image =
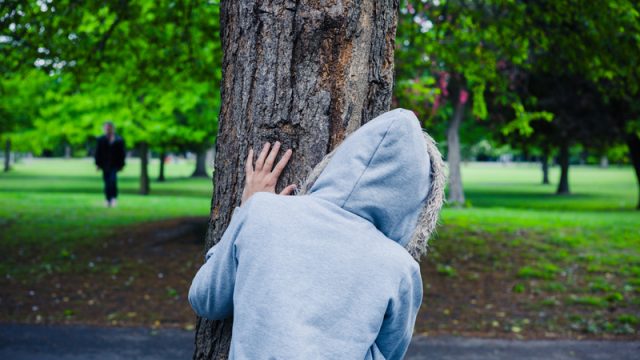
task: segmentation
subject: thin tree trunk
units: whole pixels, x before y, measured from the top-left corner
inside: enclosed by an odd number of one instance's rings
[[[4,162],[4,172],[8,172],[10,170],[10,166],[11,146],[11,142],[9,138],[8,137],[5,141]]]
[[[543,176],[542,183],[543,184],[550,184],[549,177],[549,150],[548,146],[544,146],[543,151],[543,153],[541,159],[541,167]]]
[[[244,163],[249,147],[259,150],[264,142],[280,140],[283,149],[293,148],[292,159],[282,175],[276,191],[290,183],[300,184],[307,172],[350,133],[369,120],[388,110],[391,100],[397,1],[392,0],[364,2],[343,1],[329,5],[322,2],[296,2],[230,1],[221,2],[221,35],[224,54],[221,91],[222,101],[219,119],[220,126],[216,146],[214,181],[215,186],[205,250],[217,243],[229,223],[233,208],[239,204],[244,180]],[[232,319],[211,321],[199,318],[197,322],[194,359],[226,359],[230,347]]]
[[[581,152],[579,158],[579,164],[582,165],[587,164],[588,154],[589,156],[588,151],[585,150]]]
[[[165,180],[165,162],[167,155],[165,151],[162,151],[159,158],[160,163],[159,166],[159,172],[158,181],[160,182],[164,182]]]
[[[609,166],[609,160],[607,155],[602,155],[600,158],[600,168],[608,168]]]
[[[627,137],[627,142],[633,167],[634,168],[638,184],[638,200],[637,209],[640,210],[640,137],[636,134],[628,134]]]
[[[72,156],[72,149],[70,145],[71,144],[65,144],[64,148],[65,153],[64,157],[67,159],[71,158]]]
[[[448,202],[455,206],[461,206],[465,203],[465,199],[461,175],[461,158],[459,132],[460,126],[463,119],[466,104],[458,100],[456,104],[453,116],[449,124],[447,135],[447,159],[449,171],[449,193]]]
[[[559,157],[559,162],[561,170],[560,178],[556,194],[569,194],[570,192],[569,184],[568,180],[569,172],[569,162],[570,158],[569,149],[569,144],[567,140],[563,140],[560,146]]]
[[[139,193],[143,195],[148,195],[150,191],[149,177],[148,172],[148,166],[149,154],[148,143],[142,141],[139,146],[140,166],[140,186]]]
[[[194,171],[191,176],[192,177],[208,177],[208,174],[206,168],[206,148],[203,148],[198,150],[196,154],[196,167]]]

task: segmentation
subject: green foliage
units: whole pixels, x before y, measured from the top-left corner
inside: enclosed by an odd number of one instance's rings
[[[0,136],[9,133],[23,131],[31,127],[33,122],[37,116],[39,108],[44,105],[45,99],[45,95],[50,87],[54,86],[54,82],[46,75],[36,69],[29,69],[25,72],[4,74],[0,79]]]
[[[437,264],[436,271],[440,274],[449,277],[453,277],[457,275],[457,271],[451,265],[445,264]]]
[[[534,128],[540,141],[557,145],[563,142],[580,142],[583,146],[601,153],[606,149],[624,141],[626,124],[638,118],[639,109],[635,100],[639,94],[638,82],[640,78],[640,24],[638,17],[640,2],[627,0],[580,2],[568,1],[534,1],[528,4],[528,16],[538,29],[543,30],[544,46],[532,46],[531,57],[535,60],[527,72],[528,84],[522,91],[526,96],[538,100],[533,106],[536,111],[547,111],[555,114],[553,124],[540,124]]]
[[[530,136],[534,130],[531,125],[531,122],[537,120],[543,120],[549,122],[553,120],[553,114],[546,111],[538,111],[532,112],[526,111],[523,105],[519,101],[512,104],[515,115],[514,119],[507,123],[502,129],[502,133],[506,135],[516,131],[521,135]]]
[[[549,280],[554,279],[560,270],[556,265],[548,263],[543,263],[532,266],[525,266],[520,269],[517,274],[518,278],[529,279],[531,278],[536,279],[545,279]]]
[[[594,292],[598,292],[605,293],[613,290],[614,288],[612,284],[610,282],[603,278],[597,278],[588,284],[590,291]]]
[[[584,2],[547,0],[530,2],[496,0],[479,2],[452,0],[430,1],[401,1],[396,50],[396,70],[399,81],[394,94],[399,105],[413,108],[428,126],[451,117],[461,89],[470,90],[471,114],[478,119],[486,119],[483,137],[489,132],[500,141],[525,147],[543,147],[552,153],[561,142],[579,142],[590,151],[601,154],[623,143],[625,134],[639,133],[640,106],[636,100],[640,92],[640,3],[627,0]],[[618,151],[613,156],[619,159],[625,156]]]
[[[38,96],[43,106],[33,107],[29,117],[32,126],[12,127],[18,146],[37,152],[64,142],[79,149],[91,141],[106,120],[112,120],[131,146],[143,140],[158,149],[197,150],[212,143],[216,128],[216,116],[219,106],[220,67],[222,56],[219,38],[219,6],[218,2],[134,0],[136,1],[76,4],[70,1],[51,3],[20,3],[5,17],[10,29],[3,32],[2,51],[6,55],[0,63],[3,72],[17,78],[26,73],[39,72],[47,75],[58,87]],[[33,92],[13,93],[14,102],[3,108],[3,112],[16,113],[20,108],[16,103],[34,101]]]
[[[607,300],[600,297],[592,296],[579,296],[571,295],[567,301],[571,304],[587,306],[599,308],[597,307],[606,307],[608,304]]]
[[[523,293],[526,289],[525,285],[521,283],[518,283],[513,286],[512,291],[515,293]]]
[[[543,290],[554,293],[561,293],[566,291],[567,290],[565,285],[559,282],[555,282],[551,281],[553,282],[545,282],[545,283],[542,287]]]
[[[396,66],[399,79],[411,79],[396,89],[395,95],[399,102],[409,104],[423,112],[422,117],[426,119],[436,114],[439,107],[452,106],[458,102],[460,91],[464,89],[470,94],[471,112],[478,119],[489,118],[486,96],[488,91],[494,98],[497,94],[508,102],[517,101],[510,87],[512,80],[510,69],[515,66],[526,67],[531,36],[538,33],[527,20],[525,3],[499,0],[480,2],[446,0],[441,1],[401,1],[399,22],[397,34]],[[447,110],[439,114],[447,117]],[[409,86],[413,91],[406,91]]]
[[[623,314],[617,317],[617,321],[622,324],[635,325],[639,325],[640,321],[637,316],[636,316],[632,314]]]

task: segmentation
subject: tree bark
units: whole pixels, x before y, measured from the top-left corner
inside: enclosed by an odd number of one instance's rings
[[[159,158],[160,163],[159,166],[159,171],[158,182],[164,182],[165,180],[165,162],[167,155],[165,151],[162,151]]]
[[[208,174],[206,168],[206,148],[202,148],[197,151],[196,156],[196,167],[194,171],[191,176],[192,177],[208,177]]]
[[[348,134],[366,122],[390,108],[393,80],[393,60],[398,0],[357,2],[348,0],[328,5],[323,2],[299,1],[268,2],[243,0],[239,1],[221,1],[221,35],[224,54],[222,70],[220,125],[216,145],[214,180],[215,186],[205,250],[218,242],[227,226],[234,207],[239,204],[244,180],[244,163],[249,147],[259,150],[264,142],[280,140],[283,149],[293,148],[292,159],[282,175],[276,191],[291,183],[300,184],[309,171]],[[197,322],[194,359],[227,359],[230,345],[232,320],[211,321],[199,318]]]
[[[8,137],[5,141],[4,160],[4,172],[8,172],[10,170],[10,166],[11,146],[11,142],[9,138]]]
[[[461,175],[461,154],[459,132],[460,126],[464,116],[466,104],[458,100],[456,102],[453,116],[449,124],[447,135],[447,159],[449,171],[449,193],[448,202],[454,206],[460,206],[464,205],[465,199]]]
[[[548,172],[549,174],[549,150],[548,146],[543,147],[543,151],[541,159],[541,167],[543,176],[542,183],[542,184],[547,185],[545,184],[550,184],[549,177]]]
[[[570,158],[569,149],[569,144],[567,140],[563,140],[560,146],[559,158],[559,162],[561,170],[560,178],[556,194],[569,194],[570,192],[569,184],[568,180],[569,170],[569,162]]]
[[[640,210],[640,138],[637,134],[633,133],[627,135],[627,143],[629,150],[632,164],[635,171],[636,176],[638,184],[638,198],[637,209]]]
[[[141,172],[140,173],[140,186],[139,193],[143,195],[148,195],[150,192],[150,188],[148,170],[149,151],[147,142],[142,142],[139,144],[140,168]]]

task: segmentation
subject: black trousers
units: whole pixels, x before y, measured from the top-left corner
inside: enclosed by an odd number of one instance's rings
[[[103,169],[104,190],[106,199],[109,201],[113,199],[117,198],[117,169]]]

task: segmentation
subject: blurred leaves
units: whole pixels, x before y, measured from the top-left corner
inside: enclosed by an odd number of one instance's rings
[[[100,131],[103,121],[112,120],[130,147],[143,140],[153,147],[171,150],[195,150],[212,143],[216,132],[219,104],[220,67],[222,55],[219,39],[219,2],[134,0],[93,3],[77,3],[72,1],[46,2],[15,1],[9,5],[9,10],[0,20],[6,27],[0,38],[0,50],[4,56],[0,64],[3,71],[0,134],[10,133],[16,148],[38,152],[62,143],[78,147],[89,144]]]

